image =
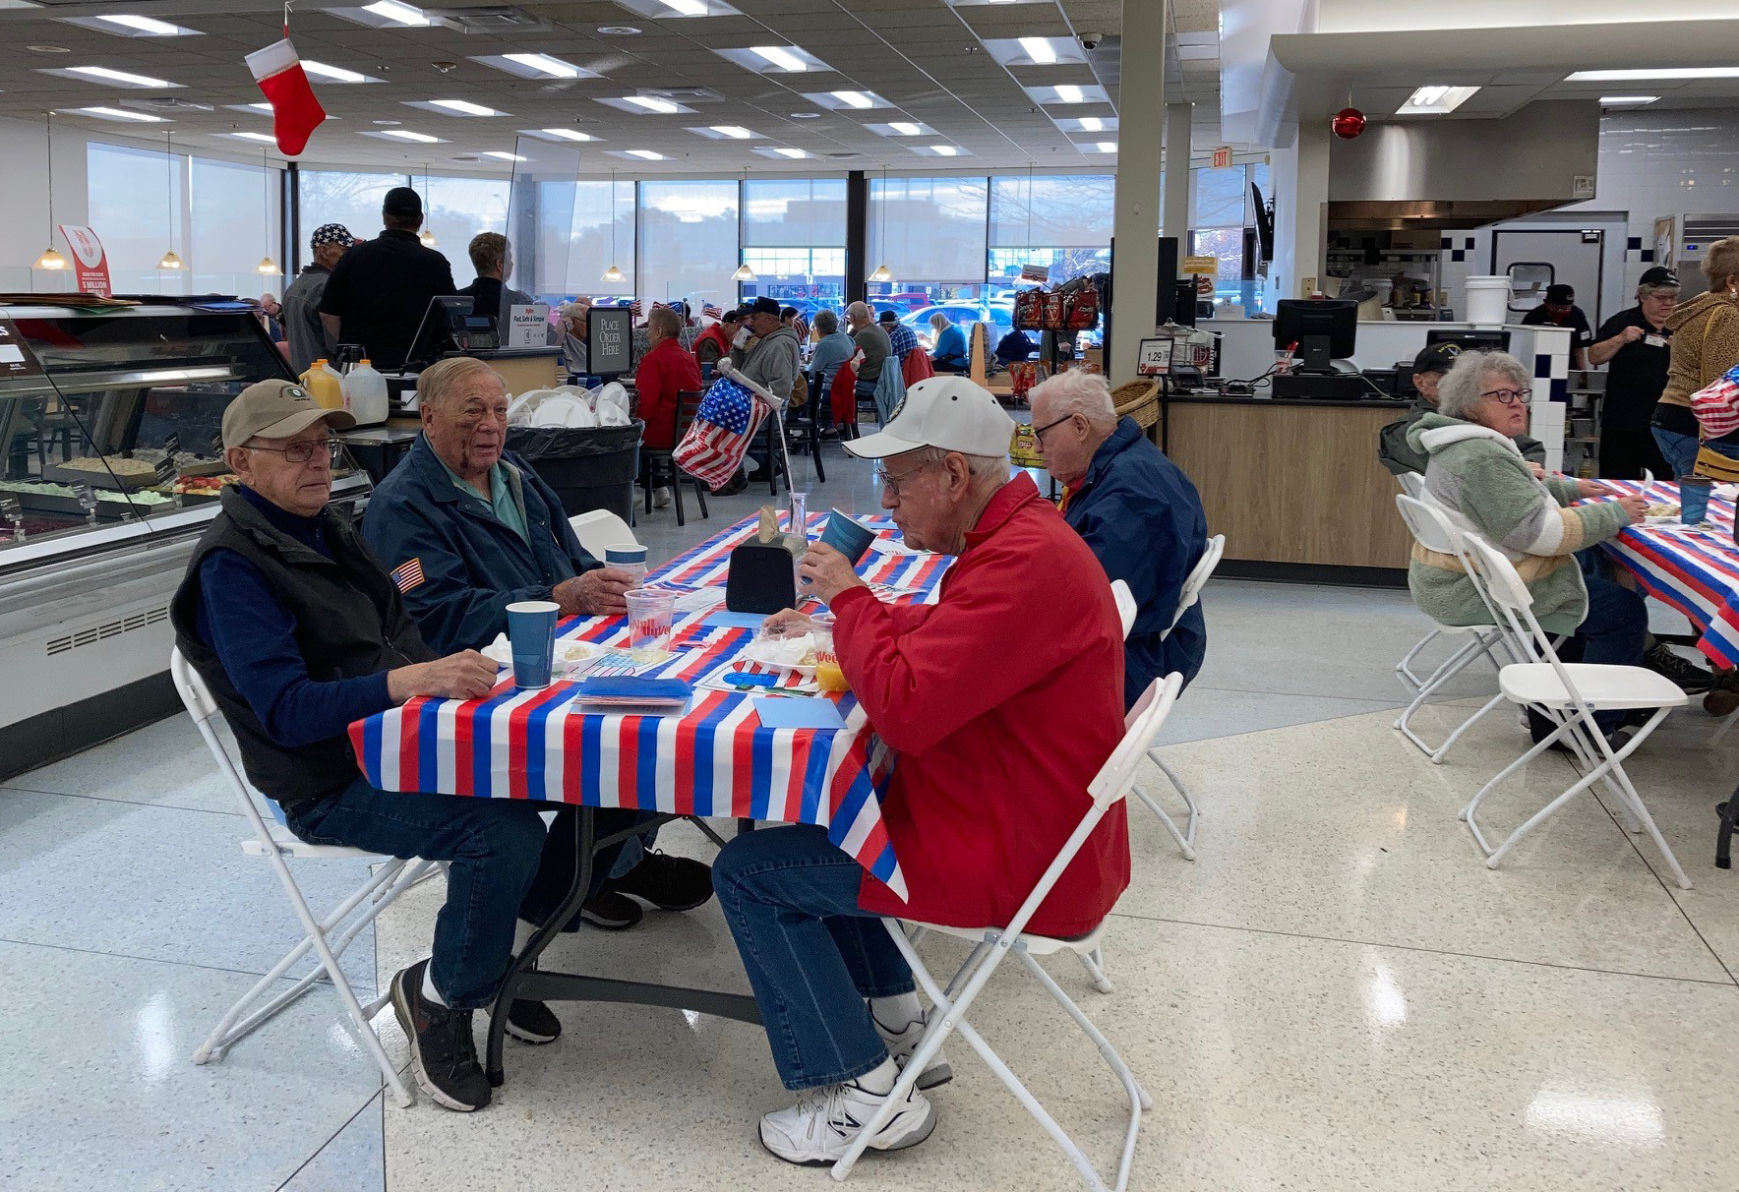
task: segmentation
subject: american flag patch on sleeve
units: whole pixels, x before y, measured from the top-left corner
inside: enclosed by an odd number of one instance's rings
[[[401,593],[407,593],[425,582],[425,576],[420,561],[420,557],[413,557],[390,571],[390,578]]]

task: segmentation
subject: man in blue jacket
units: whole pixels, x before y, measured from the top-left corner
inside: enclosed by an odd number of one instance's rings
[[[1072,369],[1034,388],[1030,394],[1032,421],[1039,451],[1050,474],[1065,486],[1063,517],[1087,542],[1111,579],[1127,581],[1140,610],[1125,645],[1125,705],[1131,707],[1154,678],[1177,671],[1191,681],[1202,666],[1206,647],[1205,623],[1199,602],[1171,627],[1185,581],[1204,553],[1207,535],[1206,519],[1197,491],[1186,475],[1152,444],[1131,419],[1117,417],[1105,377]]]
[[[518,601],[547,600],[559,604],[561,617],[625,613],[624,593],[635,585],[631,574],[603,566],[585,552],[567,520],[558,497],[524,462],[505,454],[507,394],[501,378],[485,361],[453,356],[420,373],[418,387],[423,433],[374,493],[366,511],[363,530],[367,542],[392,575],[425,641],[439,653],[485,647],[506,630],[506,606]],[[635,848],[625,848],[609,885],[582,906],[582,917],[597,926],[619,930],[635,925],[643,914],[629,893],[665,910],[689,910],[710,898],[710,873],[702,863]]]

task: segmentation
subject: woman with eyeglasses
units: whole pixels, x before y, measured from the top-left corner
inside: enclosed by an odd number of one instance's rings
[[[1533,375],[1515,357],[1499,352],[1462,354],[1438,385],[1438,411],[1423,415],[1407,434],[1410,445],[1427,456],[1425,491],[1459,530],[1479,535],[1513,562],[1532,595],[1534,614],[1548,634],[1571,635],[1559,652],[1563,658],[1603,664],[1640,665],[1646,660],[1647,616],[1642,596],[1610,578],[1595,546],[1646,517],[1646,501],[1638,495],[1574,506],[1573,501],[1608,493],[1598,482],[1550,474],[1524,460],[1513,439],[1527,428]],[[1418,607],[1441,624],[1491,625],[1493,618],[1456,556],[1432,552],[1414,543],[1408,583]],[[1598,714],[1603,729],[1611,733],[1623,723],[1625,712]]]

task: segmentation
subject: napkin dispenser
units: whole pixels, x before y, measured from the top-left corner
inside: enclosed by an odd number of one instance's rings
[[[731,553],[728,568],[725,605],[728,611],[764,615],[795,607],[796,589],[793,555],[778,527],[776,515],[771,507],[762,507],[756,538],[737,546]]]

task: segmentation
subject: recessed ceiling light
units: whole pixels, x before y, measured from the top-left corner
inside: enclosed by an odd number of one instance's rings
[[[1707,79],[1739,77],[1739,67],[1695,67],[1691,68],[1649,68],[1581,71],[1570,74],[1565,81],[1576,82]]]
[[[641,149],[633,149],[625,151],[627,154],[641,159],[650,161],[665,160],[664,155],[653,151]]]
[[[152,18],[138,15],[122,14],[96,16],[94,19],[129,29],[148,36],[179,36],[183,31],[179,26]]]
[[[49,44],[31,44],[26,46],[27,51],[42,54],[63,54],[71,52],[68,47]]]
[[[607,25],[598,27],[595,31],[602,36],[638,36],[642,31],[637,27],[622,25]]]
[[[1446,115],[1453,112],[1481,88],[1475,87],[1436,85],[1426,85],[1416,89],[1405,103],[1396,111],[1396,115]]]
[[[588,142],[596,139],[585,133],[570,129],[562,128],[546,128],[534,131],[538,134],[559,140],[573,142]]]
[[[526,162],[528,158],[510,152],[502,151],[484,151],[481,156],[499,160],[514,162]]]
[[[653,96],[636,95],[622,97],[622,101],[642,108],[651,112],[663,114],[672,114],[680,111],[681,105],[668,100]]]
[[[789,72],[805,72],[808,68],[807,63],[789,48],[780,46],[756,46],[750,48],[752,52],[771,64]]]
[[[800,148],[792,147],[775,147],[774,152],[783,157],[794,159],[799,159],[806,158],[808,155],[806,151]]]
[[[946,157],[951,157],[959,155],[960,150],[954,146],[945,144],[937,144],[929,147],[936,155]]]
[[[1598,102],[1604,106],[1639,106],[1656,102],[1662,97],[1658,96],[1606,96],[1600,98]]]
[[[579,68],[546,54],[538,53],[516,53],[501,56],[507,60],[529,69],[553,78],[577,78],[582,73]]]
[[[1103,122],[1102,118],[1094,116],[1080,118],[1079,123],[1081,131],[1098,132],[1103,130]]]
[[[1070,84],[1055,86],[1056,97],[1063,103],[1074,104],[1084,102],[1085,96],[1081,86]]]
[[[368,82],[368,77],[358,72],[332,66],[316,61],[302,59],[301,65],[305,73],[333,82],[354,84]]]
[[[378,1],[364,6],[363,10],[396,24],[408,27],[427,27],[432,23],[421,9],[395,0],[376,0]]]
[[[1107,153],[1115,153],[1118,147],[1117,142],[1103,141],[1096,143],[1095,147],[1098,152]]]
[[[224,134],[238,139],[242,139],[260,143],[276,144],[276,138],[270,135],[256,132],[235,132]]]
[[[497,110],[469,101],[457,99],[438,99],[427,102],[432,106],[463,115],[478,117],[488,117],[501,115]]]
[[[755,134],[745,127],[732,125],[722,125],[718,126],[710,126],[710,130],[728,139],[741,140],[751,139]]]
[[[376,119],[371,122],[377,126],[382,126],[395,127],[401,125],[402,121],[387,119]],[[253,106],[266,106],[269,112],[269,105],[250,105]]]
[[[1048,39],[1043,37],[1022,37],[1017,40],[1033,62],[1039,64],[1055,64],[1058,60],[1057,52]]]
[[[811,112],[799,112],[790,114],[790,118],[806,120],[820,118],[821,113]]]
[[[889,127],[897,134],[903,136],[915,136],[920,135],[921,131],[919,124],[902,121],[890,123]]]
[[[440,138],[401,128],[385,130],[376,135],[419,143],[439,143]]]
[[[75,112],[107,119],[140,122],[166,122],[163,118],[146,113],[102,106],[92,106],[72,110]]]
[[[857,109],[867,109],[874,106],[873,100],[861,91],[849,90],[838,90],[830,93],[837,99],[848,106]]]
[[[74,66],[66,69],[71,73],[105,81],[141,88],[167,88],[175,85],[168,81],[148,76],[138,75],[99,66]]]
[[[709,11],[705,0],[659,0],[664,6],[680,16],[694,17],[707,16]]]

